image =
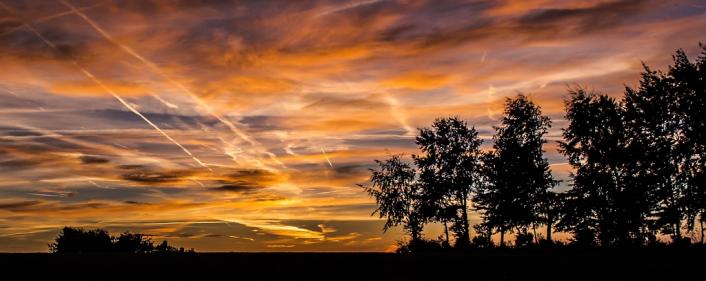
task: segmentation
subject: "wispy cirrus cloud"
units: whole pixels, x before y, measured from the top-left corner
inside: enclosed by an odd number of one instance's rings
[[[375,205],[355,184],[365,182],[373,160],[395,153],[414,153],[414,130],[441,116],[460,116],[476,126],[484,139],[489,140],[505,97],[524,91],[556,122],[549,136],[555,141],[562,125],[562,98],[568,85],[586,85],[614,96],[638,80],[642,60],[658,69],[666,65],[674,48],[684,48],[693,55],[706,27],[705,9],[698,0],[660,1],[607,0],[587,1],[326,1],[77,1],[46,1],[2,0],[9,9],[0,10],[0,150],[0,250],[41,251],[60,226],[71,225],[146,232],[198,250],[386,250],[400,233],[380,234],[380,222],[369,216]],[[555,173],[562,179],[570,172],[552,143],[545,148]],[[180,148],[154,128],[157,127],[185,149]]]

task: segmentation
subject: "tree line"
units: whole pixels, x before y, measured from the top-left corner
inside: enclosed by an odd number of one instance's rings
[[[660,244],[658,237],[662,235],[670,237],[673,244],[687,244],[692,242],[684,233],[695,234],[698,225],[700,243],[704,244],[704,223],[706,219],[705,139],[706,127],[706,46],[699,44],[703,51],[693,63],[680,48],[673,56],[673,63],[666,72],[652,70],[645,63],[638,88],[626,87],[621,100],[580,88],[570,89],[565,102],[566,127],[562,128],[562,140],[558,142],[558,152],[567,158],[572,171],[568,190],[560,192],[555,189],[560,182],[553,177],[543,150],[551,121],[527,96],[520,94],[505,101],[503,117],[492,139],[492,149],[481,150],[482,141],[474,127],[457,117],[439,118],[428,128],[419,129],[415,141],[420,151],[407,160],[401,155],[393,155],[382,161],[376,160],[377,168],[371,169],[370,183],[361,186],[378,203],[374,213],[386,219],[384,230],[400,225],[410,236],[410,242],[404,247],[421,247],[429,242],[422,235],[425,224],[440,223],[445,231],[436,245],[451,247],[459,248],[496,246],[490,237],[499,233],[499,246],[506,246],[506,234],[514,234],[516,248],[537,243],[555,244],[551,235],[555,230],[572,234],[570,244],[589,247],[628,247]],[[469,210],[480,214],[481,222],[471,227],[469,219]],[[546,236],[537,235],[537,228],[543,228]]]
[[[178,248],[172,246],[165,240],[159,244],[155,244],[148,235],[138,233],[124,232],[117,236],[111,236],[105,229],[95,229],[85,230],[81,228],[68,227],[64,227],[57,236],[54,242],[48,245],[51,253],[65,254],[70,253],[116,253],[139,254],[162,254],[193,253],[194,249],[186,250],[182,247]]]

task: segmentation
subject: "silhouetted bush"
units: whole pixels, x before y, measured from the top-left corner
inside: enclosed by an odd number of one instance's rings
[[[101,229],[85,230],[78,228],[64,227],[55,240],[55,242],[49,245],[50,252],[57,253],[84,253],[111,252],[113,249],[113,244],[112,239],[107,231]]]
[[[414,239],[416,240],[406,241],[398,241],[398,247],[396,250],[397,253],[418,253],[441,252],[450,248],[444,246],[445,242],[446,241],[442,240]]]
[[[692,246],[692,242],[690,238],[684,237],[680,238],[674,239],[670,245],[671,246],[675,248],[690,248],[688,247]]]
[[[532,233],[518,233],[516,237],[515,243],[515,247],[518,248],[525,248],[533,245],[534,241],[534,237]]]
[[[114,245],[114,249],[116,252],[131,253],[148,253],[153,252],[155,248],[150,238],[142,234],[135,234],[128,232],[123,232],[119,237],[115,238]]]
[[[485,235],[478,235],[474,237],[473,237],[471,242],[473,248],[493,248],[494,246],[493,242],[492,242],[491,238]]]
[[[186,250],[183,247],[178,249],[169,245],[167,241],[163,241],[160,245],[156,246],[148,235],[136,233],[125,232],[116,237],[111,237],[106,230],[101,229],[85,230],[80,228],[64,227],[56,238],[54,242],[49,245],[49,251],[52,253],[122,253],[137,254],[160,253],[193,253],[194,249]]]

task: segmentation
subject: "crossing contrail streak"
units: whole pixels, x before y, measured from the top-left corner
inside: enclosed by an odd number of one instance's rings
[[[331,9],[322,12],[316,15],[316,17],[326,16],[327,15],[355,8],[362,6],[373,4],[378,2],[382,2],[384,0],[369,0],[367,1],[362,1],[346,4],[340,7],[331,8]]]
[[[258,149],[263,146],[257,142],[235,126],[232,122],[224,118],[217,113],[205,102],[185,86],[181,83],[173,79],[161,70],[157,65],[141,55],[127,45],[121,43],[116,40],[100,26],[85,14],[71,4],[64,0],[58,0],[64,5],[70,9],[85,21],[104,38],[124,51],[140,61],[164,79],[175,86],[188,95],[198,104],[207,111],[207,113],[228,127],[232,132],[252,146]],[[281,165],[285,165],[278,160],[274,154],[265,152],[271,159]]]
[[[56,18],[73,14],[75,13],[72,11],[66,11],[64,12],[63,12],[47,16],[28,21],[28,23],[33,24],[35,24],[47,21]],[[10,34],[22,29],[25,26],[21,25],[19,25],[5,31],[1,33],[0,32],[0,36],[2,36]],[[77,8],[79,10],[86,10],[94,8],[100,6],[104,5],[104,3],[98,3],[100,4],[96,4],[88,6]]]
[[[127,108],[142,119],[160,133],[166,138],[170,141],[176,145],[196,162],[200,165],[211,171],[213,170],[200,160],[192,153],[185,147],[178,142],[169,135],[136,109],[113,91],[91,73],[73,61],[74,65],[76,65],[83,73],[97,84],[103,89],[108,92],[121,103]]]
[[[174,109],[178,109],[178,106],[165,100],[158,95],[156,94],[150,94],[151,96],[169,108]]]
[[[323,147],[321,147],[321,150],[323,155],[331,168],[333,168],[332,162],[330,160]]]
[[[131,105],[96,77],[89,71],[84,68],[75,60],[71,58],[71,63],[76,67],[87,77],[97,84],[97,85],[110,94],[128,109],[143,120],[170,141],[176,145],[196,162],[203,167],[211,171],[213,170],[200,160],[192,153],[189,150],[174,139]],[[29,24],[23,23],[23,26],[35,35],[51,48],[57,51],[59,51],[56,45],[49,40]],[[15,13],[13,9],[0,1],[0,5],[9,12],[14,14]]]

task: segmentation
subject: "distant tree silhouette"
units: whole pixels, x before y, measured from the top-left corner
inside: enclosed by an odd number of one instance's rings
[[[470,245],[470,227],[468,217],[468,206],[472,190],[480,185],[481,159],[482,154],[480,148],[482,141],[478,138],[478,134],[474,127],[469,128],[466,122],[456,117],[436,119],[430,128],[421,128],[415,141],[423,154],[414,156],[415,162],[420,171],[419,181],[422,188],[422,209],[427,216],[442,222],[445,226],[446,240],[448,244],[448,234],[446,223],[451,221],[457,247],[466,247]]]
[[[170,246],[166,240],[163,240],[160,244],[154,247],[154,252],[157,253],[172,253],[181,251],[181,252],[185,251],[182,249],[184,248],[178,249],[172,246]]]
[[[421,234],[424,222],[422,214],[419,212],[420,204],[421,191],[416,181],[416,171],[408,164],[401,159],[401,155],[394,155],[384,161],[375,160],[378,165],[378,169],[371,169],[370,185],[361,185],[368,194],[376,200],[377,206],[373,214],[377,213],[382,218],[386,218],[386,222],[383,229],[385,231],[394,226],[402,225],[405,230],[409,232],[413,243],[415,243],[421,240]]]
[[[574,240],[580,245],[592,245],[596,242],[606,246],[628,243],[641,238],[641,230],[650,211],[649,193],[640,185],[634,184],[631,179],[634,170],[629,167],[634,161],[626,148],[628,141],[623,123],[623,112],[620,105],[611,97],[587,92],[581,88],[570,92],[566,105],[566,116],[569,125],[562,130],[564,141],[559,142],[560,152],[566,156],[575,170],[572,174],[573,182],[569,191],[565,194],[566,202],[560,227],[574,233]]]
[[[136,233],[124,232],[120,236],[116,238],[114,243],[115,251],[119,252],[130,253],[148,253],[153,252],[155,248],[153,243],[149,237],[147,237],[143,234]]]
[[[505,100],[505,113],[500,126],[496,127],[494,150],[485,156],[485,174],[487,181],[476,194],[474,206],[480,211],[486,227],[497,229],[501,236],[500,243],[503,247],[505,232],[517,230],[518,235],[528,236],[530,228],[543,221],[540,215],[542,211],[542,205],[552,198],[550,189],[557,183],[550,174],[548,162],[543,156],[542,145],[547,142],[543,138],[550,126],[549,118],[541,115],[541,110],[525,96],[521,94],[514,98]]]
[[[55,240],[55,242],[49,245],[50,252],[55,253],[87,253],[112,252],[113,250],[112,238],[107,231],[101,229],[85,230],[78,228],[64,227]]]
[[[101,229],[85,230],[80,228],[64,227],[56,238],[54,242],[49,245],[50,252],[63,254],[68,253],[122,253],[137,254],[160,253],[185,253],[184,248],[177,249],[169,245],[167,241],[164,241],[159,245],[155,247],[151,239],[147,235],[136,233],[125,232],[116,237],[111,237],[106,230]],[[193,248],[187,252],[194,253]]]

